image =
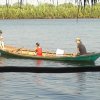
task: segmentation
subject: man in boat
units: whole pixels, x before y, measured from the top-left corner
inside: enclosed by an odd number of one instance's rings
[[[79,55],[83,55],[87,53],[87,51],[85,45],[82,43],[80,38],[76,38],[77,48],[77,54]]]
[[[42,56],[42,48],[41,48],[39,43],[37,41],[35,51],[37,56]]]
[[[4,44],[2,35],[2,31],[0,29],[0,49],[4,49]]]

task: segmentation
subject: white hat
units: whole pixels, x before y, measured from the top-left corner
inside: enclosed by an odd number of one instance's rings
[[[78,37],[75,39],[78,41],[82,40]]]

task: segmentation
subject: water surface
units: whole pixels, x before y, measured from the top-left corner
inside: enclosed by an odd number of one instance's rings
[[[57,49],[57,48],[65,50],[65,52],[71,53],[76,52],[76,46],[75,39],[76,37],[80,37],[85,45],[87,49],[87,51],[92,52],[99,52],[100,50],[100,45],[99,47],[100,41],[99,39],[100,35],[100,27],[99,29],[100,23],[100,19],[79,19],[78,21],[75,19],[21,19],[19,20],[0,20],[0,27],[2,30],[4,34],[3,35],[5,40],[5,44],[8,45],[12,45],[18,47],[22,47],[32,49],[34,49],[36,41],[37,43],[38,41],[41,45],[44,51],[46,50],[55,52]],[[33,60],[28,60],[22,59],[24,60],[14,59],[10,59],[0,58],[1,62],[1,65],[16,65],[37,66],[37,63],[40,61]],[[48,61],[41,61],[42,63],[41,62],[40,66],[58,66],[62,67],[71,66],[75,66],[73,64]],[[96,65],[100,65],[100,60],[95,61]]]
[[[67,52],[75,52],[76,50],[76,46],[75,39],[76,37],[80,37],[85,45],[86,45],[87,50],[90,52],[100,52],[100,19],[79,19],[78,21],[75,19],[30,19],[24,19],[19,20],[0,20],[0,28],[3,32],[4,40],[5,40],[5,44],[10,45],[12,45],[18,47],[23,47],[27,48],[32,49],[35,47],[35,43],[38,41],[41,45],[44,51],[45,50],[56,51],[57,48],[64,49],[66,53]],[[53,73],[52,74],[44,73],[41,74],[37,73],[0,73],[0,100],[99,100],[100,98],[100,73],[98,72],[88,72],[84,73],[62,73],[57,74]],[[75,63],[69,62],[47,61],[39,60],[13,59],[9,59],[1,57],[0,58],[0,67],[5,66],[27,66],[48,67],[74,67],[79,66],[77,67],[94,65],[95,64],[87,63]],[[96,60],[95,65],[100,65],[100,59]]]

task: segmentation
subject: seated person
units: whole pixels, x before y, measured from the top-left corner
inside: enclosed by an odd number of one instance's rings
[[[77,52],[79,55],[83,55],[87,53],[87,51],[85,45],[82,43],[80,38],[76,38],[77,48]]]
[[[42,56],[42,48],[41,48],[39,43],[37,41],[35,51],[37,56]]]
[[[78,55],[82,55],[87,54],[87,52],[86,48],[83,43],[82,43],[80,38],[76,38],[77,48],[77,53],[73,53],[72,57],[73,56],[74,57]]]

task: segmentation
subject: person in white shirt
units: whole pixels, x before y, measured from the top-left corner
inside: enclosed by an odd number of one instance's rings
[[[0,49],[4,49],[4,43],[2,35],[2,31],[0,29]]]

